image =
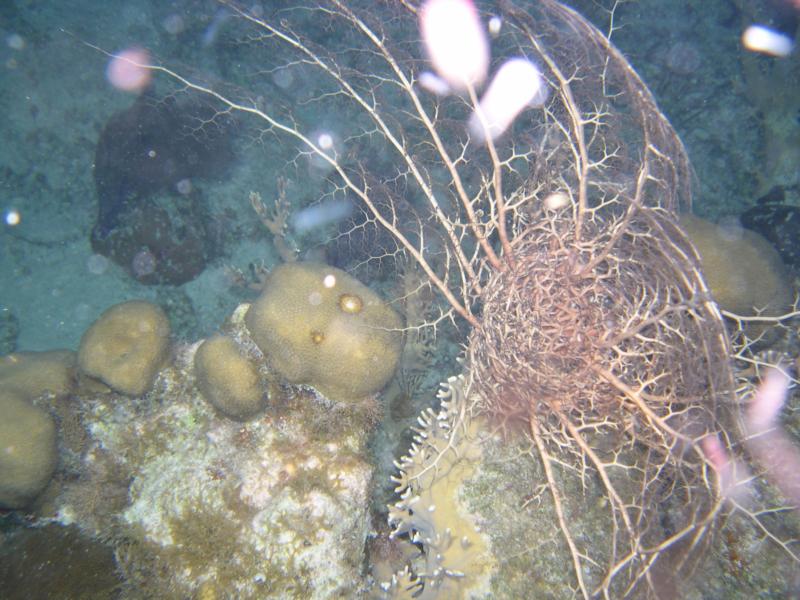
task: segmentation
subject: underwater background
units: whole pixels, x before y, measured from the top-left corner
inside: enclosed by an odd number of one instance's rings
[[[331,166],[233,113],[220,113],[204,94],[180,93],[174,79],[157,72],[128,90],[112,84],[111,61],[121,51],[145,52],[137,57],[262,107],[275,102],[296,109],[310,138],[345,153],[363,151],[339,113],[315,105],[315,85],[301,69],[274,69],[259,62],[262,40],[232,8],[212,0],[52,1],[0,1],[0,215],[0,356],[0,392],[46,369],[37,363],[23,376],[12,372],[16,354],[61,350],[77,351],[89,329],[116,304],[142,299],[164,311],[144,317],[169,332],[151,361],[172,360],[166,371],[110,387],[130,397],[143,397],[142,380],[156,386],[151,397],[116,408],[85,380],[56,389],[55,379],[92,376],[89,366],[77,377],[72,355],[46,355],[49,399],[37,404],[56,417],[60,448],[55,480],[39,494],[0,511],[0,598],[102,598],[369,597],[379,593],[352,582],[364,576],[362,560],[350,565],[347,554],[364,554],[363,537],[374,541],[366,553],[394,566],[404,560],[385,539],[386,504],[392,501],[394,463],[410,445],[418,413],[430,405],[438,411],[438,384],[459,373],[466,329],[464,321],[435,340],[417,339],[413,355],[394,338],[364,341],[387,352],[364,393],[383,391],[377,404],[340,416],[327,404],[324,420],[307,406],[318,391],[335,402],[351,373],[297,392],[232,357],[224,342],[206,352],[230,357],[229,377],[270,391],[267,413],[258,426],[247,424],[250,414],[264,409],[260,391],[248,406],[204,408],[196,397],[173,411],[164,404],[194,394],[197,341],[223,337],[257,353],[246,331],[254,325],[240,305],[255,302],[270,271],[296,259],[338,267],[355,277],[338,301],[343,312],[391,300],[374,327],[395,330],[410,309],[402,302],[420,283],[395,280],[397,271],[384,267],[394,253],[376,233],[349,239],[359,211],[330,191]],[[730,229],[740,222],[768,238],[784,264],[777,267],[785,312],[790,312],[800,258],[800,62],[796,53],[780,59],[744,51],[740,34],[751,22],[778,24],[795,37],[797,15],[782,2],[731,0],[642,0],[617,3],[586,0],[566,3],[611,37],[650,90],[687,149],[692,169],[692,213]],[[800,597],[798,566],[763,550],[758,533],[741,544],[724,531],[723,546],[710,561],[711,583],[691,597],[721,598],[740,586],[742,597]],[[248,575],[234,540],[243,533],[224,528],[253,519],[248,548],[269,554],[261,541],[325,523],[331,535],[317,542],[321,557],[300,561],[304,541],[292,533],[293,557],[275,556]],[[214,485],[236,471],[246,502],[206,501],[200,482],[195,499],[177,482],[194,468],[197,480]],[[282,509],[286,521],[270,521],[272,485],[303,498],[320,487],[327,497]],[[204,576],[204,542],[239,561],[233,574]],[[199,548],[189,559],[176,550],[171,558],[151,550],[161,529]],[[308,10],[303,23],[336,47],[347,44],[347,35]],[[242,3],[249,14],[273,16],[296,2]],[[125,512],[130,539],[107,539],[116,514]],[[557,591],[526,596],[510,583],[497,597],[573,597]],[[142,464],[163,476],[128,489]],[[777,351],[794,358],[798,352],[794,332],[776,344]],[[787,428],[796,436],[800,425],[796,398],[786,413]],[[198,385],[213,397],[218,374],[207,374]],[[72,394],[91,399],[77,409],[61,406]],[[374,2],[373,13],[391,15],[390,2]],[[267,452],[280,457],[274,470],[258,458]],[[174,513],[162,508],[170,499],[184,504]],[[303,524],[287,521],[306,511],[313,513]],[[388,158],[376,154],[370,166],[380,168]],[[282,296],[272,301],[291,306],[298,299]],[[558,590],[560,581],[548,580],[541,589]],[[221,425],[214,420],[220,412],[233,417]],[[196,445],[190,431],[211,442]],[[183,580],[166,570],[184,568]],[[300,354],[286,358],[287,364],[306,359]],[[411,30],[407,46],[420,44]],[[475,482],[475,496],[489,494]],[[152,459],[172,453],[173,462]],[[476,3],[489,14],[491,3]],[[235,587],[249,577],[250,588]]]

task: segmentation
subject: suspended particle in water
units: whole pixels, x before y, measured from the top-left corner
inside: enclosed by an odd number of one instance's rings
[[[107,67],[106,76],[111,85],[120,90],[130,92],[141,92],[150,84],[151,72],[148,66],[150,62],[150,54],[142,48],[130,48],[120,52],[112,57]]]
[[[794,41],[787,35],[783,33],[761,25],[751,25],[744,32],[742,36],[742,42],[744,47],[751,51],[778,57],[786,57],[793,51],[794,45]]]
[[[482,84],[488,74],[490,55],[488,38],[476,8],[471,0],[428,0],[420,9],[420,30],[427,54],[437,75],[447,83],[454,91],[461,92],[471,87],[476,88]]]
[[[272,79],[275,84],[282,89],[286,90],[294,83],[294,76],[290,68],[285,67],[275,70],[272,74]]]
[[[177,14],[173,14],[168,16],[163,20],[162,25],[165,30],[172,35],[176,35],[182,32],[185,28],[185,24],[181,16]]]
[[[505,62],[498,70],[470,119],[469,126],[472,133],[480,141],[497,138],[510,126],[519,113],[529,107],[541,107],[549,96],[547,86],[537,66],[527,59],[521,58],[514,58]]]
[[[15,33],[9,34],[6,39],[6,43],[9,48],[13,50],[19,51],[23,50],[26,44],[24,39],[21,35]]]
[[[20,214],[17,210],[12,208],[7,211],[4,218],[5,222],[8,226],[16,226],[21,222],[21,218]]]
[[[324,150],[328,150],[332,148],[334,144],[333,137],[328,133],[323,133],[318,136],[318,144],[320,148]]]
[[[496,38],[500,33],[502,26],[503,22],[501,17],[497,15],[493,15],[488,22],[488,29],[490,34],[492,38]]]
[[[141,278],[151,274],[155,271],[157,262],[156,258],[148,248],[142,248],[134,257],[131,264],[132,270],[136,277]]]
[[[177,182],[176,186],[176,190],[182,195],[186,196],[190,194],[193,188],[191,180],[188,178],[184,178]]]
[[[86,266],[88,271],[92,274],[97,275],[102,275],[108,269],[109,261],[106,257],[99,254],[92,254],[87,260]]]

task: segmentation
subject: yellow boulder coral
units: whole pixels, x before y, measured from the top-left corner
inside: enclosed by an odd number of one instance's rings
[[[28,399],[36,398],[47,392],[51,393],[58,397],[65,396],[72,391],[74,382],[75,353],[67,350],[56,350],[44,352],[19,352],[0,357],[0,390],[13,390]]]
[[[218,335],[204,341],[195,354],[194,363],[199,389],[204,397],[222,413],[234,419],[245,420],[255,415],[265,407],[266,399],[266,391],[260,379],[256,365],[241,353],[235,341],[229,337]]]
[[[741,316],[753,315],[758,310],[767,315],[779,315],[789,310],[793,297],[785,269],[775,249],[760,235],[737,225],[721,226],[692,215],[681,215],[680,223],[700,254],[703,272],[715,300],[722,309]]]
[[[380,391],[393,376],[402,351],[402,321],[399,315],[376,294],[344,271],[318,263],[291,263],[279,266],[271,272],[261,295],[248,311],[245,321],[254,341],[266,356],[272,368],[290,383],[311,385],[327,396],[337,400],[356,400]]]
[[[57,461],[56,430],[52,417],[44,411],[32,405],[18,394],[7,390],[0,390],[0,451],[0,508],[24,508],[45,488],[53,473]]]
[[[84,334],[79,347],[78,362],[80,370],[91,377],[98,379],[116,391],[131,396],[140,396],[149,390],[168,353],[170,332],[168,320],[162,309],[153,303],[142,301],[130,301],[113,306],[103,313]]]

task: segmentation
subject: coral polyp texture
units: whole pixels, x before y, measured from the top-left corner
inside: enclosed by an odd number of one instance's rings
[[[45,352],[21,352],[0,357],[0,471],[0,507],[13,509],[28,508],[46,488],[56,468],[58,460],[56,423],[47,407],[46,398],[55,402],[64,402],[67,396],[73,392],[75,373],[75,356],[73,352],[61,350]]]
[[[793,296],[787,271],[774,247],[762,236],[737,224],[718,225],[692,215],[681,215],[681,223],[700,254],[703,269],[715,299],[722,309],[743,316],[763,315],[776,316],[790,312]]]
[[[195,353],[194,364],[199,390],[222,413],[236,420],[246,420],[262,411],[266,404],[266,388],[259,373],[256,363],[245,356],[234,340],[222,335],[217,335],[203,342]]]
[[[297,262],[281,265],[271,272],[261,294],[248,311],[246,322],[253,339],[266,357],[271,367],[289,383],[311,385],[327,396],[336,399],[358,400],[380,391],[393,376],[402,352],[402,321],[399,315],[373,291],[342,270],[322,264]]]
[[[56,431],[54,420],[45,410],[36,407],[23,397],[11,391],[0,390],[0,412],[3,416],[0,422],[0,508],[24,508],[41,492],[50,480],[57,462]]]
[[[82,337],[78,353],[79,368],[83,373],[102,382],[115,391],[131,396],[140,396],[150,389],[157,373],[167,356],[170,340],[170,326],[165,313],[158,305],[144,301],[129,301],[111,307],[97,319]]]

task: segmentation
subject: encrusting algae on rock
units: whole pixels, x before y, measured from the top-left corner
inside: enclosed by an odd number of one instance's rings
[[[84,334],[79,353],[13,354],[0,360],[0,400],[7,418],[0,424],[0,443],[8,449],[0,458],[0,505],[11,508],[26,507],[50,481],[57,462],[56,421],[62,426],[61,463],[48,515],[56,523],[76,526],[84,535],[107,542],[116,553],[125,592],[131,597],[184,598],[304,598],[356,597],[367,593],[364,567],[373,471],[368,441],[379,415],[376,393],[393,373],[402,345],[399,317],[373,292],[344,273],[321,265],[300,265],[285,285],[299,285],[305,273],[310,284],[298,293],[312,295],[300,310],[292,299],[282,320],[303,328],[308,318],[338,353],[304,335],[301,343],[323,346],[322,360],[347,360],[349,366],[317,365],[317,377],[293,386],[284,373],[272,368],[271,354],[303,355],[296,337],[264,332],[249,305],[239,305],[216,336],[191,344],[171,343],[168,321],[161,307],[139,300],[110,307]],[[326,398],[314,385],[339,392],[336,399]],[[280,348],[256,343],[271,334]],[[321,272],[337,280],[326,287]],[[270,293],[291,297],[291,292],[272,289]]]
[[[176,344],[168,364],[160,363],[139,402],[128,402],[117,381],[111,390],[96,391],[85,385],[73,400],[86,434],[72,477],[65,481],[54,512],[62,524],[75,524],[90,535],[112,541],[127,588],[157,597],[319,598],[363,596],[368,585],[363,574],[365,544],[369,528],[369,498],[374,470],[367,444],[376,421],[377,407],[374,396],[328,399],[308,385],[292,386],[268,366],[269,347],[265,356],[252,340],[258,334],[245,323],[250,306],[241,304],[224,325],[223,333],[193,344]],[[116,318],[112,333],[118,347],[138,344],[120,333],[126,330],[124,318]],[[341,300],[357,316],[361,309],[351,297]],[[121,357],[138,355],[120,352],[116,366],[127,373]],[[375,301],[358,288],[365,305]],[[120,317],[113,307],[105,314]],[[161,328],[146,327],[146,335]],[[140,319],[127,323],[135,328]]]
[[[206,359],[196,357],[205,342],[177,348],[175,362],[161,371],[144,407],[112,393],[80,399],[89,435],[80,483],[68,485],[59,508],[59,519],[94,530],[95,534],[118,541],[122,570],[129,584],[161,598],[203,596],[213,588],[225,597],[254,598],[324,598],[336,595],[352,595],[363,584],[359,573],[367,530],[367,500],[372,471],[365,452],[368,430],[356,418],[350,427],[335,427],[323,436],[316,422],[330,418],[334,410],[311,391],[284,390],[284,398],[271,398],[271,407],[263,417],[244,424],[223,416],[198,393],[194,365]],[[87,503],[86,496],[95,485],[100,491],[107,468],[123,473],[130,483],[124,508],[103,518],[103,512],[113,507]],[[222,339],[227,351],[249,335],[242,320],[246,309],[236,311],[226,327],[232,337],[212,338],[212,346]]]

